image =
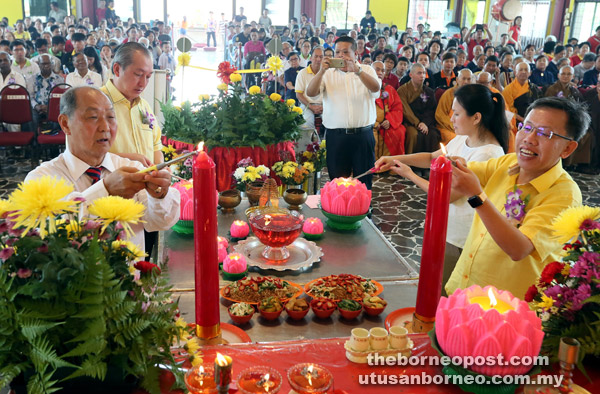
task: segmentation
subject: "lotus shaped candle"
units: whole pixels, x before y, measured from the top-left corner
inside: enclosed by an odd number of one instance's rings
[[[231,253],[224,258],[223,265],[223,270],[227,272],[236,274],[245,272],[247,268],[247,264],[246,260],[244,256],[238,253]]]
[[[356,216],[364,214],[369,210],[372,195],[371,191],[367,189],[365,184],[356,179],[346,178],[336,178],[325,184],[321,191],[321,206],[325,211],[335,215],[344,216]]]
[[[446,355],[452,357],[479,356],[496,358],[499,354],[504,357],[504,364],[514,365],[471,365],[467,369],[486,375],[524,375],[535,365],[516,365],[507,361],[516,356],[522,364],[526,362],[523,357],[528,356],[534,358],[539,355],[544,334],[541,327],[541,321],[534,312],[530,310],[527,303],[516,298],[509,291],[500,291],[491,286],[482,287],[475,285],[463,290],[459,289],[447,298],[441,296],[436,313],[435,333],[440,347]]]
[[[224,244],[219,243],[218,246],[218,261],[219,263],[223,262],[226,257],[228,253],[228,252]]]
[[[247,237],[249,233],[250,229],[247,223],[241,220],[235,220],[232,224],[230,228],[230,233],[233,238],[243,239]]]
[[[194,207],[193,192],[193,185],[191,181],[181,181],[176,183],[172,186],[180,192],[180,220],[193,220],[193,211]]]
[[[219,245],[223,245],[225,249],[227,249],[229,245],[229,243],[227,239],[223,237],[219,236],[217,237],[217,241]]]
[[[276,261],[288,259],[290,255],[286,247],[291,244],[297,239],[301,232],[304,220],[304,217],[296,211],[290,211],[286,209],[270,207],[265,208],[261,207],[252,211],[249,216],[249,222],[255,235],[266,247],[262,254],[267,260],[272,260]]]

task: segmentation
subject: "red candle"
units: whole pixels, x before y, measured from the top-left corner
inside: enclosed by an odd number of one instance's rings
[[[430,170],[430,177],[422,251],[415,316],[413,323],[413,330],[417,332],[428,331],[434,321],[437,307],[441,294],[448,217],[452,175],[452,166],[450,161],[443,155],[437,158],[432,162]]]
[[[200,143],[198,148],[199,152],[196,156],[193,164],[194,200],[194,235],[195,257],[195,303],[196,333],[199,338],[204,339],[214,338],[220,336],[219,293],[219,273],[217,236],[217,210],[216,175],[215,164],[208,154],[202,150],[204,143]]]

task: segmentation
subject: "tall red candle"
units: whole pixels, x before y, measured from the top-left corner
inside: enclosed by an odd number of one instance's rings
[[[217,211],[216,175],[215,162],[202,150],[203,144],[201,143],[193,164],[194,220],[195,272],[195,310],[196,332],[197,336],[202,339],[217,338],[220,334],[219,293],[219,283]]]
[[[429,331],[433,324],[438,303],[441,295],[447,227],[452,177],[452,164],[445,156],[440,156],[431,163],[430,177],[422,251],[415,315],[413,321],[413,331],[418,332]]]

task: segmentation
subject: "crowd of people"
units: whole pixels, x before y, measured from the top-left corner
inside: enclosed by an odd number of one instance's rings
[[[438,31],[427,31],[422,23],[403,32],[395,25],[378,29],[375,17],[368,11],[362,21],[347,32],[341,32],[323,22],[316,26],[305,13],[298,19],[293,17],[287,26],[277,29],[271,22],[267,8],[257,20],[249,20],[242,9],[230,22],[223,16],[218,28],[226,43],[226,58],[239,68],[262,68],[272,49],[283,59],[283,69],[276,78],[282,96],[296,100],[303,108],[308,126],[322,128],[322,97],[309,97],[304,91],[309,81],[319,70],[322,60],[335,57],[335,45],[340,37],[351,37],[356,44],[355,56],[358,64],[381,68],[381,91],[385,99],[377,99],[378,118],[375,123],[376,155],[437,151],[440,142],[447,143],[456,135],[451,121],[454,92],[460,86],[472,83],[480,84],[503,96],[507,110],[511,112],[510,152],[514,149],[514,136],[528,106],[538,98],[552,96],[563,97],[587,104],[590,109],[600,106],[600,90],[596,90],[600,68],[600,28],[585,43],[571,37],[566,44],[558,43],[555,37],[549,36],[541,49],[530,44],[521,46],[520,33],[522,17],[515,18],[508,32],[495,39],[486,24],[478,24],[463,28],[460,33],[447,37]],[[600,132],[592,126],[572,158],[567,161],[567,168],[587,173],[598,173],[600,169]],[[275,88],[274,79],[266,74],[262,81],[265,91],[271,93]],[[246,82],[248,86],[261,82],[251,73]],[[415,64],[423,65],[423,69],[412,69]],[[592,116],[599,116],[591,110]]]

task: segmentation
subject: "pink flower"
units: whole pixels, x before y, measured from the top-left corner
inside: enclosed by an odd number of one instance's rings
[[[77,197],[72,200],[75,202],[85,202],[86,200],[85,198],[81,197]]]
[[[37,251],[41,253],[47,253],[48,251],[48,246],[45,242],[44,244],[37,248]]]
[[[18,277],[24,279],[31,277],[32,273],[33,272],[29,269],[21,268],[19,270],[18,268],[17,275]]]
[[[86,230],[95,230],[101,227],[101,223],[91,220],[85,223],[84,228]]]
[[[591,231],[596,229],[600,229],[600,223],[588,218],[583,221],[580,227],[580,230],[587,231]]]
[[[0,259],[4,261],[8,260],[14,253],[14,248],[10,247],[0,250]]]

